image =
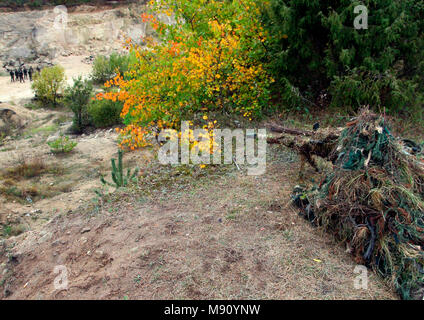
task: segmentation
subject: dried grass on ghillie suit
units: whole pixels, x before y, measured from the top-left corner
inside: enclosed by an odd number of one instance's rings
[[[339,239],[347,244],[358,263],[364,263],[388,279],[404,299],[422,299],[424,289],[424,163],[416,153],[416,148],[411,149],[402,141],[393,137],[383,118],[371,113],[364,109],[355,120],[349,123],[342,133],[334,153],[337,158],[335,170],[327,176],[316,191],[308,194],[307,198],[310,202],[307,213],[312,214],[315,223],[332,233]]]

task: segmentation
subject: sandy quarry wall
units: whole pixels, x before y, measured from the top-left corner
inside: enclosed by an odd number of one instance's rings
[[[137,40],[142,36],[153,34],[151,27],[142,22],[141,15],[146,9],[143,1],[137,3],[106,10],[93,6],[84,5],[70,10],[64,6],[53,7],[46,10],[40,10],[0,13],[0,60],[1,66],[14,64],[19,61],[29,63],[47,63],[60,56],[107,53],[114,49],[122,49],[123,43],[127,36]],[[166,16],[159,19],[170,20]]]

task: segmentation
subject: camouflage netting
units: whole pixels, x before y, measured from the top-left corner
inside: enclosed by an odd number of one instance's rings
[[[301,205],[304,214],[315,224],[333,234],[349,247],[357,263],[364,264],[373,269],[387,279],[404,299],[422,299],[424,290],[424,163],[422,159],[421,148],[408,140],[401,140],[393,137],[383,117],[374,114],[364,109],[355,120],[347,124],[339,139],[337,146],[332,152],[336,159],[334,170],[328,174],[318,187],[308,192],[295,194],[296,203]]]

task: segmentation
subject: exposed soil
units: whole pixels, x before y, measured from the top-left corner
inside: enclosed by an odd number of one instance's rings
[[[397,298],[381,280],[370,272],[367,290],[354,289],[355,264],[345,251],[326,235],[313,228],[296,213],[289,204],[289,194],[293,186],[293,174],[297,169],[294,156],[288,153],[287,159],[276,159],[268,167],[265,175],[258,177],[247,176],[233,168],[217,173],[212,170],[198,176],[194,175],[182,182],[176,178],[151,190],[142,183],[137,187],[122,190],[91,206],[87,205],[69,214],[57,214],[42,228],[6,240],[2,257],[4,286],[3,298],[16,299],[268,299],[392,299]],[[56,290],[54,268],[59,265],[67,268],[69,284],[67,290]],[[168,173],[160,171],[161,179]]]
[[[29,99],[33,96],[29,84],[10,83],[9,77],[0,77],[0,108],[11,109],[25,125],[0,143],[0,222],[4,239],[0,239],[0,298],[5,299],[279,299],[398,299],[396,295],[371,271],[368,275],[368,289],[354,289],[355,264],[344,248],[302,219],[290,205],[290,192],[298,181],[298,158],[288,150],[271,148],[266,173],[259,177],[249,176],[233,167],[219,168],[169,168],[158,165],[151,148],[124,154],[125,167],[141,167],[142,178],[138,184],[103,197],[96,195],[95,190],[101,188],[100,173],[107,174],[110,181],[110,160],[117,152],[117,135],[112,128],[97,130],[87,135],[71,137],[79,143],[72,153],[64,156],[53,155],[46,142],[67,129],[73,116],[66,110],[31,109]],[[69,81],[77,75],[88,75],[91,66],[82,62],[87,54],[58,56],[54,61],[64,66]],[[8,178],[6,174],[22,163],[26,165],[32,161],[40,167],[35,175]],[[58,290],[54,287],[57,266],[66,266],[69,282],[67,288]]]

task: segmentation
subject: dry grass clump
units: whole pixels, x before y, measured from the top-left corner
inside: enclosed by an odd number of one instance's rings
[[[42,159],[38,157],[34,158],[27,159],[20,156],[17,165],[9,168],[3,169],[0,176],[4,179],[17,179],[15,180],[24,179],[28,179],[39,176],[46,172],[48,168]]]
[[[64,171],[64,168],[58,164],[46,163],[41,157],[37,157],[27,158],[22,155],[20,155],[15,166],[10,167],[0,170],[0,179],[9,179],[18,180],[35,178],[45,174],[62,175]]]
[[[48,174],[55,176],[63,175],[64,171],[64,168],[58,164],[47,163],[40,157],[26,158],[22,155],[20,155],[15,166],[6,168],[0,170],[0,194],[9,200],[28,201],[28,199],[35,200],[52,197],[62,192],[66,192],[69,188],[68,184],[65,186],[60,184],[51,186],[39,181],[41,176]]]

